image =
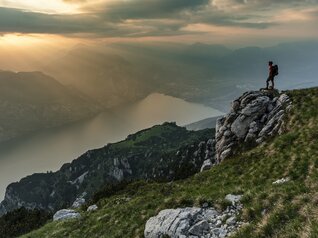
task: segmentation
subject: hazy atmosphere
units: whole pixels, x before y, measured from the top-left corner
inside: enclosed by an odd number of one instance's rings
[[[299,1],[223,0],[199,0],[195,1],[179,0],[96,0],[92,1],[78,0],[53,0],[44,4],[38,1],[0,0],[0,38],[1,130],[0,137],[1,141],[7,141],[36,130],[53,127],[94,116],[103,111],[123,105],[141,100],[151,93],[161,93],[214,108],[223,112],[227,111],[233,98],[243,92],[264,87],[267,74],[267,60],[279,63],[280,73],[276,83],[281,89],[301,88],[318,85],[318,60],[318,32],[315,27],[318,22],[318,2],[313,0]]]
[[[141,159],[132,166],[138,173],[137,179],[161,180],[165,171],[151,174],[142,170],[156,171],[152,162],[157,166],[164,156],[175,159],[191,141],[195,146],[198,140],[215,139],[216,120],[230,111],[234,113],[232,101],[247,91],[262,91],[272,70],[268,63],[272,61],[279,66],[279,73],[275,78],[275,89],[282,90],[301,89],[318,86],[318,0],[96,0],[0,0],[0,198],[5,197],[5,202],[0,205],[0,217],[16,205],[6,205],[6,199],[11,196],[11,186],[21,186],[27,179],[22,177],[36,173],[48,173],[34,182],[43,181],[52,176],[57,176],[54,184],[75,184],[86,176],[93,181],[101,166],[93,163],[94,171],[72,166],[90,159],[92,149],[102,148],[102,152],[92,152],[96,160],[105,159],[104,165],[115,166],[117,157],[134,154],[124,146],[130,145]],[[59,191],[54,190],[36,196],[50,197],[39,208],[47,207],[51,212],[70,203],[72,199],[49,203]],[[163,136],[140,136],[146,141],[138,142],[139,131],[162,123]],[[107,170],[96,179],[116,180],[123,172],[115,171],[114,179]],[[124,150],[115,153],[119,147],[110,144],[123,140]],[[193,125],[186,130],[165,122],[175,122],[179,126]],[[77,186],[75,195],[86,192]],[[276,104],[270,98],[272,105],[263,110],[273,109]],[[144,166],[140,164],[150,158],[154,160]],[[254,125],[260,126],[268,115]],[[187,158],[189,149],[182,158],[181,163]],[[198,129],[212,130],[207,138],[207,132]],[[96,190],[87,192],[90,197]],[[32,200],[30,207],[37,207]],[[163,146],[156,147],[160,140]],[[25,204],[17,199],[16,204]],[[122,166],[128,165],[123,159]],[[206,151],[212,146],[207,144]],[[251,125],[242,125],[246,129]],[[193,171],[185,166],[186,171]]]
[[[267,61],[272,60],[280,64],[280,75],[276,83],[282,89],[300,88],[318,85],[318,45],[316,25],[318,21],[318,2],[313,0],[299,1],[223,0],[200,0],[196,1],[180,0],[96,0],[92,1],[78,0],[53,0],[43,4],[38,1],[0,0],[0,55],[1,127],[0,140],[4,142],[35,131],[58,126],[78,120],[93,117],[99,113],[141,100],[151,93],[160,93],[204,105],[222,112],[227,111],[234,97],[247,90],[257,89],[264,86],[267,75]],[[196,120],[204,119],[210,116],[202,114]],[[73,159],[66,155],[65,162]],[[47,170],[53,169],[49,165]]]

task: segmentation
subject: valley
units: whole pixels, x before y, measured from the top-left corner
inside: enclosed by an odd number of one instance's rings
[[[71,161],[90,149],[98,148],[104,146],[108,143],[123,140],[130,134],[138,131],[167,121],[174,122],[182,126],[209,117],[222,115],[223,113],[215,109],[157,93],[154,93],[142,100],[101,113],[89,119],[73,123],[56,128],[42,130],[9,142],[0,145],[0,194],[3,199],[6,186],[13,182],[19,181],[22,177],[33,173],[50,171],[54,171],[58,169],[65,163]]]

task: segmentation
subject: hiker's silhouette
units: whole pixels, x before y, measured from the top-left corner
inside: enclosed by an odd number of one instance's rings
[[[274,79],[276,75],[277,77],[278,73],[278,67],[277,65],[273,65],[273,62],[271,61],[268,62],[269,70],[269,75],[266,82],[266,89],[269,89],[269,82],[273,83],[272,84],[272,89],[274,89]]]

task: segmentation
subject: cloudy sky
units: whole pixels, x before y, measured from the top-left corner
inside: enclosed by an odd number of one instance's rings
[[[318,0],[51,0],[47,1],[41,0],[0,0],[0,38],[18,42],[17,38],[33,36],[31,38],[60,37],[71,39],[100,40],[121,40],[132,41],[137,40],[162,41],[219,43],[231,45],[269,45],[287,41],[310,40],[318,38],[317,26],[318,22]]]

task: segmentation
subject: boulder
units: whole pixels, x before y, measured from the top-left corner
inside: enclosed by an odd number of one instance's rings
[[[180,208],[176,209],[168,209],[160,211],[158,215],[149,219],[146,224],[144,234],[145,238],[161,238],[163,234],[172,237],[178,237],[182,235],[189,235],[188,229],[192,226],[192,220],[196,220],[197,216],[200,214],[201,208]]]
[[[72,219],[76,219],[81,217],[81,215],[77,212],[73,210],[69,209],[63,209],[58,211],[54,214],[53,219],[53,221],[58,221]]]
[[[87,212],[90,212],[95,211],[99,208],[98,207],[97,205],[92,205],[87,208]]]
[[[178,238],[197,238],[226,237],[229,233],[237,230],[241,222],[237,221],[236,214],[238,214],[242,207],[240,203],[241,195],[234,195],[230,194],[226,197],[236,204],[228,207],[223,211],[219,213],[215,208],[204,206],[204,208],[198,208],[194,207],[171,209],[161,210],[158,215],[150,218],[147,222],[145,227],[144,234],[144,238],[161,238],[165,237]]]

